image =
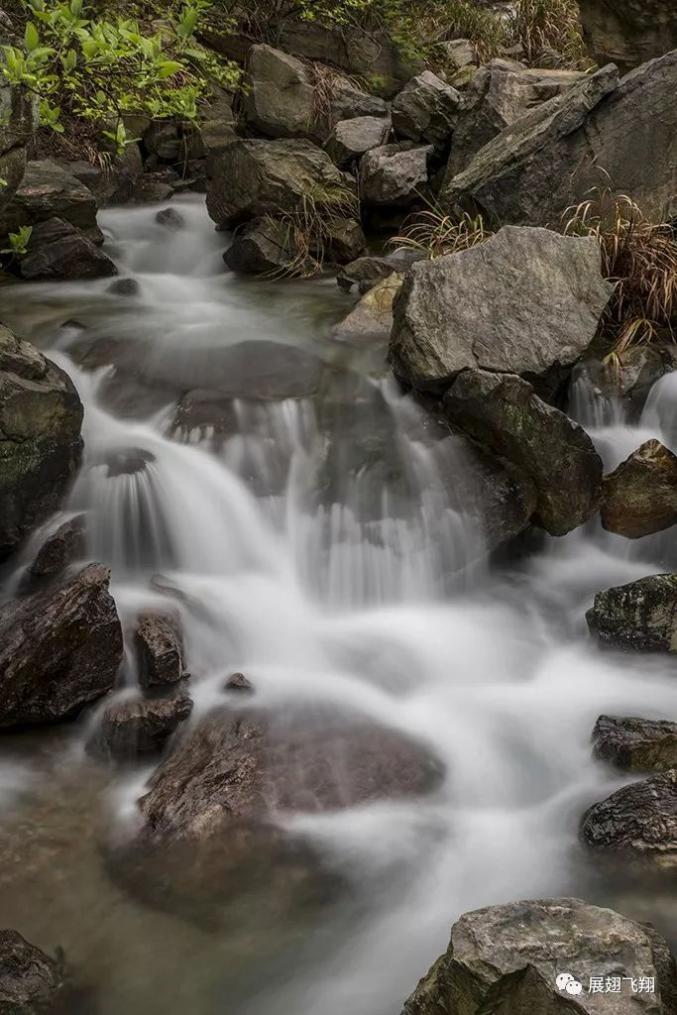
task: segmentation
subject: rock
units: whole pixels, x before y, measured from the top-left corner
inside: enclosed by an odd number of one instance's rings
[[[27,146],[38,123],[38,112],[36,98],[24,88],[4,85],[0,88],[0,177],[4,182],[0,192],[0,218],[16,193],[25,172]]]
[[[233,691],[239,694],[250,694],[254,692],[254,687],[250,680],[242,673],[237,672],[231,675],[227,680],[224,687],[224,691]]]
[[[608,761],[625,770],[636,771],[666,771],[672,768],[677,768],[677,722],[632,718],[611,717],[603,715],[598,719],[593,732],[594,753],[597,758]]]
[[[611,65],[575,84],[564,93],[528,113],[486,145],[462,172],[447,180],[439,197],[445,208],[483,213],[485,221],[539,225],[557,222],[566,208],[587,198],[591,187],[603,185],[610,178],[617,193],[631,194],[649,218],[663,216],[674,195],[673,157],[677,107],[673,100],[677,84],[677,50],[630,72],[619,84],[616,69]],[[598,167],[604,167],[603,181]]]
[[[237,433],[239,428],[238,419],[233,398],[224,396],[218,391],[202,389],[188,391],[180,400],[171,427],[172,434],[186,441],[192,432],[198,431],[202,440],[209,433],[218,437],[231,436]]]
[[[27,225],[35,226],[39,223],[56,218],[63,220],[82,232],[93,242],[99,244],[103,241],[103,235],[99,229],[96,220],[97,204],[92,192],[62,166],[50,159],[28,162],[24,177],[12,200],[0,215],[0,234],[5,235]]]
[[[272,138],[285,138],[311,135],[316,121],[316,91],[308,66],[297,58],[268,45],[255,45],[250,49],[244,107],[247,123],[257,131]]]
[[[28,343],[17,338],[5,328],[0,327],[0,494],[2,504],[0,519],[0,559],[5,559],[29,533],[58,509],[78,469],[82,452],[81,430],[83,409],[75,388],[65,373]]]
[[[361,225],[357,220],[349,217],[333,217],[324,223],[325,236],[319,249],[313,251],[316,257],[321,261],[341,265],[353,261],[365,252],[367,245],[367,241]]]
[[[661,995],[668,996],[675,987],[674,961],[665,966],[664,953],[669,947],[652,929],[628,919],[611,910],[590,905],[580,900],[563,898],[510,903],[464,914],[452,927],[450,945],[405,1004],[402,1015],[435,1015],[448,1012],[454,1015],[564,1015],[579,1013],[598,1015],[613,1010],[614,1015],[633,1015],[638,1006],[638,995],[632,992],[631,979],[640,975],[655,978],[655,989],[642,995],[646,1011],[672,1015],[661,1003]],[[613,995],[588,992],[591,977],[621,976],[622,992]],[[567,972],[584,986],[581,992],[570,997],[555,984],[558,974]]]
[[[580,835],[585,844],[591,848],[624,854],[630,857],[651,862],[659,867],[673,869],[677,864],[677,769],[671,769],[666,772],[622,788],[603,801],[592,805],[583,816]]]
[[[601,493],[602,463],[587,433],[566,415],[540,399],[527,381],[515,375],[497,374],[469,369],[460,374],[444,397],[444,409],[449,419],[482,445],[511,464],[517,472],[533,482],[538,496],[534,521],[552,535],[563,535],[584,523],[597,510]]]
[[[468,165],[474,155],[485,145],[535,107],[552,98],[564,93],[586,75],[575,71],[548,70],[527,68],[514,61],[497,58],[480,68],[474,77],[463,102],[457,121],[447,172],[448,180]]]
[[[677,3],[673,0],[626,0],[622,3],[617,0],[580,0],[581,19],[585,39],[594,58],[600,65],[611,61],[624,69],[629,69],[677,48]]]
[[[73,162],[59,163],[69,173],[92,192],[99,207],[122,204],[132,199],[139,179],[144,169],[140,146],[134,142],[126,145],[124,152],[121,156],[110,154],[105,169],[100,163],[92,164],[83,160]]]
[[[428,159],[433,150],[432,146],[416,146],[410,142],[386,145],[373,149],[365,154],[360,164],[359,183],[361,200],[368,205],[407,208],[421,199],[428,181]]]
[[[191,715],[193,704],[187,693],[167,698],[127,701],[109,706],[103,714],[99,728],[87,744],[88,753],[104,759],[128,760],[145,755],[160,753],[173,733]]]
[[[556,368],[570,366],[588,349],[596,334],[600,319],[614,287],[602,278],[600,251],[596,239],[567,237],[544,229],[505,227],[486,242],[464,251],[413,264],[395,306],[395,318],[389,355],[396,375],[418,389],[442,389],[464,369],[478,369],[542,376]]]
[[[176,123],[158,120],[153,122],[143,135],[143,142],[147,153],[163,162],[176,163],[184,153],[182,140]]]
[[[68,566],[84,556],[86,551],[86,517],[83,513],[64,522],[45,540],[29,568],[30,575],[35,578],[50,578],[64,571]]]
[[[16,931],[3,928],[0,932],[0,1011],[5,1015],[35,1015],[54,1004],[63,982],[61,963],[56,961],[27,941]]]
[[[299,212],[311,196],[318,215],[325,209],[348,205],[354,197],[354,186],[349,178],[338,170],[327,154],[309,141],[301,139],[264,140],[238,139],[220,154],[211,158],[208,163],[207,207],[212,219],[221,227],[229,228],[253,218]]]
[[[135,297],[141,294],[141,287],[139,283],[135,278],[128,277],[126,278],[116,279],[107,289],[108,293],[115,295],[127,297]]]
[[[309,398],[318,391],[324,374],[324,364],[317,356],[298,347],[282,343],[259,340],[241,342],[220,350],[218,356],[210,349],[203,365],[197,362],[198,376],[205,381],[210,377],[221,398],[241,398],[259,401],[275,401],[288,398]]]
[[[478,63],[478,55],[476,47],[469,39],[462,38],[445,41],[441,44],[446,61],[451,70],[458,72],[463,70]]]
[[[236,232],[229,248],[224,252],[223,259],[230,270],[247,274],[272,274],[288,272],[296,259],[295,240],[291,224],[266,216],[247,224]]]
[[[341,268],[337,274],[337,285],[346,292],[350,292],[353,286],[357,285],[358,292],[363,295],[395,271],[402,273],[415,261],[423,259],[425,255],[414,250],[399,249],[383,256],[366,255],[358,258]]]
[[[117,268],[112,260],[83,233],[64,220],[56,217],[35,225],[27,247],[27,253],[20,258],[19,267],[21,276],[28,280],[76,280],[109,277],[117,274]]]
[[[368,342],[387,342],[391,331],[393,320],[393,303],[402,286],[403,275],[391,271],[390,275],[373,286],[360,300],[351,312],[332,330],[331,337],[336,340],[358,345]]]
[[[135,640],[138,662],[138,677],[141,687],[148,689],[173,685],[187,678],[188,675],[185,670],[183,641],[176,618],[170,615],[154,614],[146,614],[139,617],[135,634]]]
[[[176,185],[179,181],[178,175],[171,170],[164,170],[156,172],[146,172],[137,180],[132,199],[137,203],[148,203],[163,202],[171,198],[174,194]]]
[[[155,220],[158,224],[173,230],[179,230],[185,227],[186,224],[184,216],[175,208],[169,207],[158,212],[155,217]]]
[[[659,532],[677,524],[677,457],[657,440],[648,440],[612,473],[605,477],[601,510],[602,526],[609,531],[633,539]]]
[[[574,376],[579,372],[585,374],[597,393],[606,399],[618,399],[624,401],[624,409],[628,416],[629,421],[638,422],[648,396],[656,381],[677,367],[677,349],[670,345],[640,345],[632,346],[611,360],[583,360],[574,372]]]
[[[98,564],[91,564],[59,585],[9,603],[0,612],[0,728],[31,724],[50,723],[67,717],[112,690],[122,658],[122,632],[114,601],[108,591],[110,570]]]
[[[389,106],[383,99],[364,91],[356,86],[354,82],[340,75],[332,74],[329,83],[329,110],[328,125],[330,129],[339,122],[360,117],[379,117],[384,118],[389,116]]]
[[[349,167],[358,160],[366,152],[385,144],[390,133],[390,120],[382,117],[364,116],[338,122],[325,144],[325,149],[337,166],[343,169]]]
[[[398,136],[418,143],[432,144],[438,148],[444,148],[449,143],[458,119],[458,114],[461,102],[461,95],[457,90],[444,82],[432,72],[427,70],[412,79],[394,99],[392,105],[392,115],[393,129]]]
[[[136,448],[123,448],[108,452],[101,456],[100,461],[106,465],[106,477],[111,478],[123,475],[132,476],[145,471],[149,463],[155,462],[156,458],[152,453],[144,449]]]
[[[643,578],[620,587],[612,588],[596,594],[593,607],[585,614],[590,631],[602,643],[624,649],[670,652],[677,652],[677,574],[658,574]]]

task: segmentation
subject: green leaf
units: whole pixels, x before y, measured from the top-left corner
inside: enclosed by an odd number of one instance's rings
[[[36,26],[33,22],[27,22],[25,30],[24,39],[26,50],[30,53],[38,47],[40,43],[40,38],[38,30]]]
[[[177,61],[162,61],[156,65],[158,78],[162,80],[167,78],[172,77],[184,69],[184,65]]]

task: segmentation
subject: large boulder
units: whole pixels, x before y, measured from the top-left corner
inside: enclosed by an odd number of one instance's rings
[[[673,0],[579,0],[584,36],[592,54],[598,63],[612,62],[623,68],[630,68],[677,48],[677,2]]]
[[[6,85],[0,87],[0,177],[3,181],[3,185],[0,189],[0,216],[10,202],[22,180],[25,171],[27,146],[37,123],[37,106],[34,95],[23,88]]]
[[[63,166],[49,159],[28,162],[24,177],[13,198],[0,215],[0,235],[16,231],[22,226],[37,224],[55,218],[64,220],[83,232],[92,242],[99,244],[104,240],[96,221],[97,205],[94,194]]]
[[[634,539],[662,531],[677,524],[677,457],[657,440],[648,440],[604,480],[601,516],[603,527],[609,531]]]
[[[641,1007],[658,1015],[673,1015],[672,1007],[662,1003],[662,998],[672,997],[676,984],[674,964],[667,945],[654,931],[609,909],[597,907],[575,899],[566,898],[509,903],[464,914],[452,927],[449,947],[422,980],[404,1006],[403,1015],[485,1015],[602,1015],[613,1010],[614,1015],[632,1015],[638,1008],[638,994],[631,989],[639,971],[654,981],[642,995]],[[591,978],[621,977],[621,993],[600,993],[589,990]],[[570,979],[558,987],[559,974],[568,974]],[[572,981],[579,986],[566,991],[566,983]]]
[[[384,145],[367,152],[361,160],[359,176],[360,197],[364,204],[379,207],[394,207],[405,209],[420,201],[424,195],[428,179],[428,161],[433,149],[431,145],[417,146],[410,141],[397,144]]]
[[[231,244],[224,253],[223,259],[230,270],[246,274],[274,274],[288,272],[295,259],[295,247],[293,231],[289,223],[267,216],[246,224],[235,233]]]
[[[108,569],[98,564],[93,564],[57,586],[10,603],[0,610],[0,728],[57,721],[73,714],[85,705],[109,692],[114,685],[123,652],[122,632],[114,601],[108,590],[110,574]]]
[[[160,753],[180,724],[189,718],[193,705],[189,696],[183,692],[170,697],[145,700],[141,699],[124,701],[107,707],[102,715],[99,726],[86,745],[90,755],[104,759],[130,760],[142,756]]]
[[[28,343],[19,339],[0,326],[0,496],[2,507],[0,514],[0,559],[7,557],[29,533],[59,507],[78,468],[82,452],[81,428],[83,409],[75,388],[65,373]]]
[[[677,652],[677,574],[659,574],[643,578],[623,586],[608,589],[596,594],[593,607],[585,615],[591,633],[603,644],[625,649],[668,652]]]
[[[56,961],[27,941],[16,931],[3,928],[0,932],[0,1014],[5,1015],[32,1015],[52,1009],[63,984],[62,963]]]
[[[336,124],[325,144],[325,149],[339,168],[348,168],[362,157],[366,152],[385,144],[390,133],[390,122],[388,118],[367,116],[341,121]]]
[[[317,113],[317,102],[316,91],[308,65],[293,56],[264,44],[252,46],[249,57],[244,103],[244,109],[247,122],[257,131],[272,138],[284,138],[312,135]]]
[[[677,866],[677,769],[671,769],[663,773],[622,788],[603,801],[592,805],[583,816],[580,835],[585,844],[592,848],[622,854],[632,858],[651,862],[659,867],[672,869]]]
[[[137,623],[135,634],[135,640],[138,662],[138,678],[141,686],[150,689],[175,685],[187,677],[184,661],[184,645],[178,620],[170,614],[147,613],[140,616]]]
[[[548,230],[507,226],[484,243],[461,252],[413,264],[395,306],[396,311],[389,355],[396,375],[418,389],[444,389],[462,370],[475,369],[541,376],[558,367],[570,366],[588,349],[595,336],[601,315],[614,289],[601,275],[601,255],[596,239],[565,237]]]
[[[22,277],[28,280],[73,280],[103,278],[117,275],[117,268],[112,260],[80,230],[60,218],[52,218],[34,226],[25,255],[20,257],[19,270]]]
[[[461,95],[456,89],[444,82],[431,71],[425,71],[408,82],[392,102],[393,129],[401,137],[418,143],[431,144],[443,149],[449,142],[458,119],[458,114],[461,103]]]
[[[677,722],[629,717],[614,717],[603,715],[598,719],[593,732],[594,753],[597,758],[611,762],[621,769],[635,771],[666,771],[672,768],[677,768]]]
[[[677,50],[628,74],[619,84],[617,70],[612,64],[585,78],[560,95],[532,110],[483,147],[463,171],[446,180],[440,198],[445,207],[482,213],[487,221],[539,225],[556,223],[567,208],[589,196],[590,189],[611,180],[614,190],[632,195],[648,216],[663,216],[674,200],[675,186],[674,168],[677,131],[677,104],[673,101],[677,86]]]
[[[247,220],[268,215],[300,212],[310,199],[318,214],[327,209],[347,206],[355,196],[354,185],[348,176],[340,172],[326,153],[307,139],[262,140],[236,139],[223,152],[210,158],[208,166],[207,207],[212,218],[220,227],[231,227]]]
[[[563,535],[584,523],[597,509],[601,493],[602,463],[589,436],[582,428],[563,413],[541,400],[527,381],[515,375],[467,370],[461,373],[444,397],[444,407],[449,420],[495,454],[509,462],[519,474],[530,480],[535,485],[537,500],[534,521],[553,535]]]

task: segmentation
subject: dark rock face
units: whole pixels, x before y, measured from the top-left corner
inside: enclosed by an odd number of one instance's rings
[[[662,531],[677,523],[677,457],[657,440],[649,440],[638,449],[611,474],[605,477],[601,510],[602,525],[609,531],[634,539]]]
[[[159,224],[173,230],[179,230],[185,227],[185,217],[175,208],[169,207],[158,212],[155,217],[155,221]]]
[[[248,64],[247,87],[244,106],[247,122],[257,131],[272,138],[285,138],[311,135],[316,118],[315,88],[307,65],[295,57],[266,45],[253,45],[250,51]]]
[[[28,534],[58,508],[79,466],[82,451],[81,430],[83,409],[75,388],[62,370],[45,358],[30,344],[19,339],[6,329],[0,328],[0,495],[2,506],[0,517],[0,559],[6,558]]]
[[[233,271],[249,274],[272,274],[286,271],[294,260],[294,240],[290,224],[270,217],[265,217],[248,224],[236,233],[230,247],[225,251],[223,258],[227,266]]]
[[[237,672],[232,674],[226,681],[223,689],[227,692],[235,692],[239,694],[252,694],[254,691],[254,687],[250,680],[241,672]]]
[[[366,116],[337,122],[325,144],[325,149],[337,166],[342,169],[348,168],[357,161],[368,151],[384,145],[390,133],[390,121],[382,117]]]
[[[139,756],[160,753],[173,733],[191,714],[193,704],[188,694],[179,694],[174,697],[129,701],[109,706],[103,714],[100,727],[86,746],[90,754],[105,759],[131,760]]]
[[[128,277],[115,280],[106,291],[114,295],[128,297],[135,297],[141,294],[141,288],[138,282],[135,278]]]
[[[39,949],[28,942],[16,931],[6,929],[0,931],[0,1011],[5,1015],[35,1015],[46,1010],[53,1004],[62,985],[62,974],[59,964]]]
[[[419,143],[430,144],[443,149],[449,142],[457,122],[461,99],[461,94],[430,71],[425,71],[408,82],[393,101],[392,108],[393,128],[398,136]]]
[[[60,573],[68,566],[80,558],[84,556],[86,545],[86,516],[82,514],[74,517],[65,522],[46,539],[29,568],[30,576],[37,578],[48,578]]]
[[[677,767],[677,723],[673,722],[629,717],[625,718],[605,716],[599,716],[593,732],[594,755],[599,759],[611,762],[621,769],[635,771],[666,771]]]
[[[187,677],[184,664],[183,642],[177,620],[172,615],[145,614],[140,617],[136,630],[136,643],[139,665],[139,683],[146,689],[161,687],[176,684]]]
[[[671,993],[675,985],[674,963],[663,964],[667,944],[650,930],[618,914],[577,900],[564,898],[513,903],[466,913],[453,925],[448,951],[436,962],[404,1006],[403,1015],[436,1015],[441,1012],[456,1015],[574,1015],[600,1015],[609,1010],[610,995],[589,993],[586,988],[591,976],[610,975],[633,977],[635,968],[647,969],[656,981],[656,991],[644,995],[647,1011],[669,1015],[660,998]],[[611,1003],[615,1015],[632,1015],[637,1006],[637,995],[631,992],[629,981]],[[585,986],[581,994],[571,997],[557,988],[556,976],[566,970]]]
[[[433,150],[431,146],[416,146],[409,142],[385,145],[367,152],[361,160],[359,177],[360,197],[367,205],[406,208],[420,200],[422,190],[428,183],[428,160]]]
[[[137,183],[143,172],[143,159],[138,143],[127,144],[122,155],[112,157],[105,170],[99,165],[93,165],[85,160],[63,163],[63,167],[93,194],[99,207],[122,204],[129,201],[133,198]]]
[[[93,564],[59,585],[9,604],[0,611],[0,728],[29,724],[50,723],[67,717],[112,689],[122,657],[122,632],[114,601],[108,592],[109,570],[101,565]]]
[[[117,268],[113,261],[82,232],[63,219],[52,218],[35,226],[28,245],[26,254],[22,256],[19,264],[21,276],[28,280],[73,280],[102,278],[117,275]]]
[[[238,432],[237,414],[232,399],[217,391],[196,389],[189,392],[179,401],[171,429],[173,434],[177,434],[185,440],[193,430],[199,430],[203,438],[209,429],[215,436],[224,437]]]
[[[0,233],[5,234],[15,231],[23,225],[34,225],[55,218],[62,219],[81,231],[94,243],[102,243],[103,236],[96,223],[97,204],[93,193],[65,168],[54,161],[48,159],[28,162],[24,177],[12,200],[0,216]]]
[[[553,535],[563,535],[585,522],[598,507],[602,480],[602,463],[585,431],[564,414],[541,400],[528,382],[514,375],[502,375],[481,371],[467,370],[460,375],[444,397],[444,407],[449,419],[495,454],[505,459],[535,485],[537,499],[535,521]]]
[[[677,651],[677,575],[667,574],[658,574],[641,579],[620,587],[611,588],[595,595],[594,606],[585,614],[590,631],[602,643],[624,649],[670,652]]]
[[[591,848],[625,854],[633,858],[649,861],[657,866],[671,869],[677,866],[677,768],[622,788],[602,802],[593,804],[583,816],[581,828],[581,839]]]
[[[37,123],[37,104],[34,97],[25,88],[4,86],[0,90],[0,176],[5,182],[0,194],[0,216],[11,201],[24,175],[26,164],[26,149]]]
[[[677,48],[677,3],[672,0],[585,0],[579,0],[584,34],[592,55],[598,63],[613,62],[625,70]]]
[[[614,289],[602,278],[600,250],[595,239],[565,237],[545,229],[505,227],[489,240],[471,249],[412,265],[395,306],[395,319],[389,354],[396,375],[418,389],[443,389],[463,370],[478,369],[540,376],[557,367],[572,365],[594,340],[601,315]]]

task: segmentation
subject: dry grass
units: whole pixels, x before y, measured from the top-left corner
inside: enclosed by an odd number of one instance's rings
[[[515,17],[514,30],[516,41],[521,44],[526,62],[533,66],[554,65],[575,68],[587,68],[591,62],[587,55],[582,36],[578,0],[519,0]]]
[[[489,239],[492,234],[480,215],[473,217],[465,213],[459,218],[453,217],[438,207],[433,207],[418,213],[405,224],[402,234],[391,239],[388,243],[395,248],[413,250],[424,254],[431,259],[469,249]]]
[[[289,261],[285,266],[267,274],[269,278],[309,278],[321,273],[329,261],[337,230],[348,220],[359,220],[359,203],[356,197],[348,191],[337,190],[334,194],[322,194],[321,198],[305,195],[299,209],[293,212],[280,212],[274,218],[286,226],[286,246],[289,250]]]

